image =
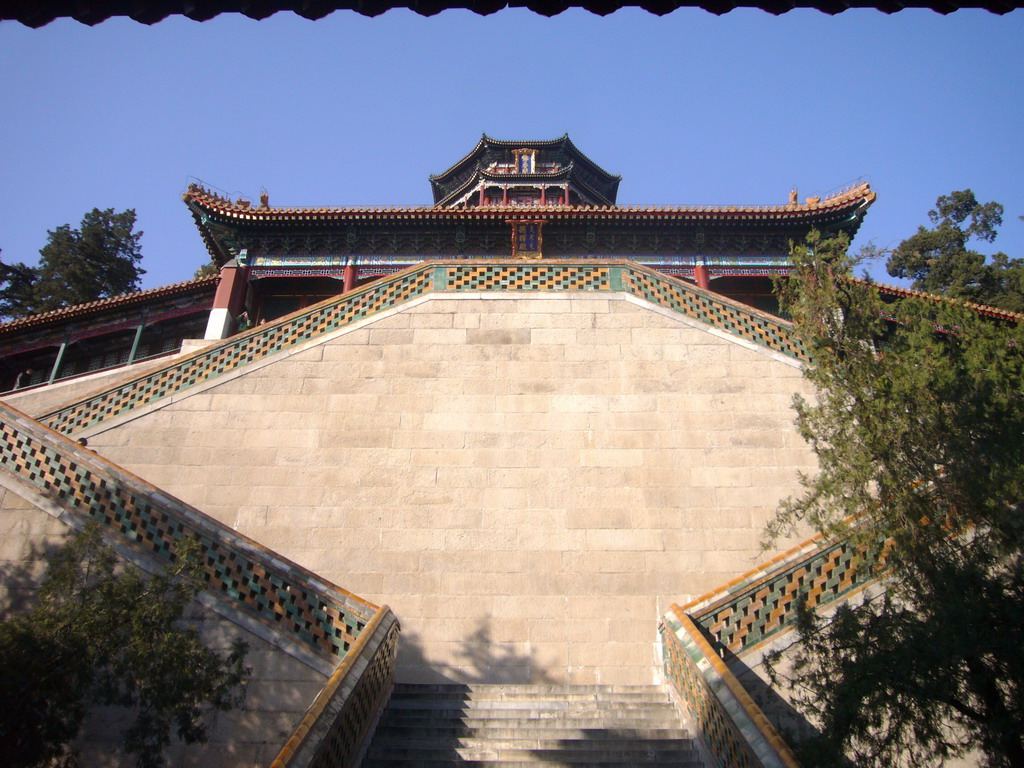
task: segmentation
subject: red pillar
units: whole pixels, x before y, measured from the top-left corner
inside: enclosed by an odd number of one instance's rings
[[[479,191],[479,195],[478,204],[480,206],[484,206],[486,202],[485,193],[485,188],[482,184]]]
[[[564,196],[563,205],[567,206],[570,205],[569,191],[569,187],[567,184],[564,189]]]
[[[506,184],[502,188],[502,205],[508,205],[508,188]]]
[[[546,199],[546,185],[542,185],[540,193],[540,205],[544,206],[547,204]]]
[[[213,308],[218,309],[227,309],[234,318],[242,312],[248,283],[248,269],[234,264],[229,264],[222,268],[220,274],[221,278],[215,293]]]
[[[207,325],[205,339],[223,339],[235,332],[237,319],[244,310],[246,294],[248,286],[248,269],[233,261],[221,268],[220,279],[215,294]]]
[[[705,265],[701,264],[696,264],[694,271],[694,275],[698,286],[705,289],[709,289],[709,284],[710,280],[708,271]]]
[[[347,264],[344,270],[343,277],[343,292],[348,293],[355,288],[358,277],[358,267],[353,264]]]

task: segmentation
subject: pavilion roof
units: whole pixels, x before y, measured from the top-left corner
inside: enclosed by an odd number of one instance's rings
[[[872,282],[879,292],[886,296],[919,298],[936,304],[943,303],[964,307],[985,316],[1019,323],[1024,321],[1024,314],[961,299],[899,286]],[[862,281],[861,277],[856,279],[858,283]]]
[[[194,212],[201,211],[218,215],[234,223],[319,222],[334,220],[453,220],[526,218],[545,220],[568,219],[650,219],[706,221],[716,219],[726,220],[745,219],[750,220],[813,219],[820,215],[870,205],[877,197],[865,181],[822,199],[811,198],[803,203],[752,206],[734,205],[687,205],[527,206],[499,205],[471,207],[413,206],[360,206],[258,207],[245,200],[232,201],[193,183],[183,195],[184,200]]]
[[[555,205],[533,206],[497,205],[473,206],[405,206],[287,207],[255,206],[246,199],[231,200],[193,183],[183,195],[212,258],[221,265],[236,255],[225,241],[232,233],[269,234],[282,228],[327,231],[344,226],[422,223],[428,225],[471,223],[493,225],[519,219],[549,222],[557,224],[635,225],[750,226],[789,226],[801,229],[833,229],[839,221],[853,222],[854,227],[877,196],[867,183],[860,183],[823,198],[809,198],[803,203],[768,206],[719,206],[701,205],[681,206]]]
[[[478,173],[497,180],[509,180],[509,174],[490,174],[486,166],[488,162],[513,150],[520,149],[534,149],[543,151],[550,160],[552,152],[562,160],[561,169],[555,173],[540,171],[529,174],[511,174],[517,179],[551,179],[572,176],[576,184],[583,184],[599,198],[605,200],[610,204],[614,203],[621,176],[609,173],[579,150],[566,133],[556,139],[511,141],[493,139],[485,133],[470,152],[443,172],[431,175],[430,180],[435,204],[442,204],[455,197],[474,182]],[[584,184],[575,172],[578,162],[581,171],[594,177],[594,183]]]
[[[214,275],[106,298],[23,317],[0,324],[0,336],[48,325],[64,323],[74,319],[86,319],[91,315],[99,315],[110,311],[124,309],[148,303],[158,299],[199,292],[215,287],[219,279],[219,275]]]

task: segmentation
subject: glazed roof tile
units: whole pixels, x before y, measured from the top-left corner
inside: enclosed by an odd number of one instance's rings
[[[246,202],[232,201],[197,185],[191,185],[182,197],[185,201],[236,222],[313,221],[337,218],[403,218],[407,219],[499,217],[528,214],[534,218],[551,218],[600,216],[650,218],[730,217],[739,215],[757,218],[800,218],[842,210],[852,206],[872,203],[877,196],[866,181],[823,199],[812,199],[802,204],[766,206],[660,206],[649,205],[569,206],[500,206],[459,207],[427,206],[256,207]]]
[[[481,147],[487,144],[515,149],[522,148],[547,147],[562,145],[566,145],[577,155],[592,166],[596,170],[612,179],[621,180],[621,175],[611,174],[577,148],[567,133],[559,137],[548,140],[500,140],[489,137],[485,132],[472,150],[445,170],[438,174],[429,175],[429,180],[438,180],[449,174],[475,155]]]
[[[214,275],[106,298],[28,316],[0,324],[0,335],[57,322],[61,322],[99,312],[126,307],[164,297],[188,293],[215,286],[219,280],[219,275]]]
[[[867,281],[860,278],[854,278],[858,282],[869,282],[877,288],[881,293],[895,296],[917,298],[935,303],[942,302],[971,309],[980,314],[995,318],[1019,322],[1024,321],[1024,314],[991,306],[905,287]]]

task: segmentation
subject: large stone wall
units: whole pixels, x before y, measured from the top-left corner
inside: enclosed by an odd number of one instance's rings
[[[186,618],[196,628],[207,647],[226,651],[235,637],[242,637],[250,646],[246,662],[251,669],[242,705],[229,712],[215,712],[207,714],[208,742],[200,745],[173,744],[165,754],[168,765],[182,767],[265,768],[273,759],[325,684],[327,676],[195,601],[189,607]],[[0,487],[0,605],[17,610],[29,604],[45,571],[47,555],[63,544],[70,528],[14,491]],[[135,761],[119,749],[121,730],[130,724],[130,713],[115,708],[90,711],[83,726],[82,738],[76,745],[82,765],[100,768],[129,768]]]
[[[813,459],[794,429],[791,396],[808,388],[791,362],[623,296],[491,294],[432,298],[264,365],[241,371],[168,405],[90,436],[90,447],[275,550],[367,599],[392,606],[403,625],[399,680],[650,682],[655,670],[656,618],[671,605],[715,587],[761,561],[760,530],[780,498],[794,491],[797,470],[812,470]]]

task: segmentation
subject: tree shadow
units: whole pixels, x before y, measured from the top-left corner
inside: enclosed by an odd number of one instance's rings
[[[396,679],[403,683],[422,684],[545,684],[555,682],[548,673],[538,668],[531,655],[518,652],[511,644],[493,642],[486,619],[480,619],[475,630],[460,642],[450,661],[428,658],[416,633],[403,631],[400,637]]]
[[[777,731],[790,743],[797,742],[819,734],[815,725],[793,706],[754,669],[729,652],[725,661],[730,670],[744,687]]]
[[[32,605],[42,583],[49,560],[61,549],[61,544],[55,541],[32,541],[18,560],[0,563],[0,621],[16,615],[26,612]]]
[[[797,709],[780,693],[777,686],[773,687],[755,668],[748,665],[741,659],[728,651],[724,660],[729,668],[770,722],[790,747],[801,757],[801,745],[822,735],[820,728]],[[853,762],[845,760],[834,768],[853,768]],[[798,642],[794,632],[794,643]],[[783,649],[783,660],[786,655]]]

